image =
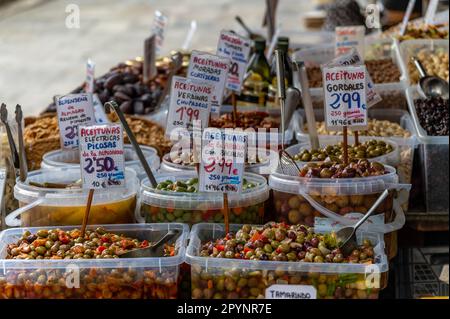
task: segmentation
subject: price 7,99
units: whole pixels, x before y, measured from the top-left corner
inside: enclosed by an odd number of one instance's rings
[[[181,107],[176,110],[177,115],[178,114],[180,114],[180,121],[184,121],[182,120],[186,117],[188,120],[188,122],[192,122],[194,120],[199,120],[200,110],[196,109],[193,109],[189,107]]]
[[[345,107],[350,110],[351,109],[355,106],[356,108],[361,109],[359,108],[366,109],[366,104],[362,104],[361,100],[361,96],[359,92],[354,92],[352,93],[335,93],[331,94],[331,98],[335,99],[328,105],[333,109],[337,109],[341,108],[341,105]]]
[[[98,173],[106,172],[110,172],[115,170],[115,163],[113,158],[109,157],[100,157],[98,158],[95,157],[91,158],[85,158],[85,161],[86,165],[84,166],[84,170],[89,174],[91,174],[95,172]]]

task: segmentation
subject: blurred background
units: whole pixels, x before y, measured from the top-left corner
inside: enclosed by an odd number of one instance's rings
[[[233,29],[240,33],[242,29],[234,19],[239,14],[254,31],[262,31],[266,1],[262,0],[106,0],[0,0],[0,99],[9,105],[22,104],[27,115],[37,114],[47,106],[54,95],[69,92],[82,83],[85,78],[85,63],[89,57],[96,62],[96,75],[100,75],[119,62],[142,55],[144,39],[150,35],[155,10],[160,10],[169,18],[162,55],[181,47],[188,32],[192,20],[197,20],[198,26],[190,49],[215,50],[219,32],[223,29]],[[324,8],[328,5],[345,1],[278,0],[277,23],[282,24],[282,30],[290,32],[291,40],[299,42],[308,35],[307,31],[326,29],[328,25],[324,21],[326,14]],[[408,1],[385,1],[358,1],[361,12],[370,3],[377,3],[383,10],[384,27],[400,22]],[[79,12],[79,28],[68,28],[66,23],[73,13],[73,4]],[[417,0],[414,16],[421,15],[423,1]],[[358,25],[360,16],[354,17],[350,14],[345,14],[349,20]],[[449,1],[440,1],[445,5]]]

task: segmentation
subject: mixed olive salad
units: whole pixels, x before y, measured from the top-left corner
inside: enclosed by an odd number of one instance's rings
[[[9,244],[7,247],[7,254],[6,259],[102,259],[119,258],[120,255],[134,249],[149,247],[149,242],[146,240],[141,241],[137,239],[115,234],[107,232],[104,228],[100,227],[93,231],[87,230],[84,237],[81,236],[81,230],[77,229],[66,231],[59,229],[52,229],[50,230],[42,229],[33,234],[29,231],[24,232],[21,239],[16,243]],[[166,246],[164,252],[164,256],[174,256],[174,246]]]
[[[288,226],[287,224],[274,222],[261,226],[255,226],[245,225],[234,234],[230,232],[223,238],[208,242],[203,245],[200,256],[207,257],[238,259],[303,262],[326,263],[355,263],[370,264],[374,262],[374,252],[372,243],[368,240],[364,240],[362,244],[358,248],[354,250],[350,256],[344,257],[339,248],[339,243],[334,233],[321,235],[314,233],[313,229],[305,226],[299,225]]]

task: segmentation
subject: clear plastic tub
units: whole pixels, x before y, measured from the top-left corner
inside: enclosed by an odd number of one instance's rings
[[[21,260],[11,259],[5,260],[7,245],[20,239],[25,229],[9,229],[0,234],[0,299],[173,299],[177,298],[180,265],[185,261],[185,253],[189,230],[188,225],[174,224],[151,224],[111,225],[103,226],[109,231],[153,242],[160,238],[168,230],[174,229],[183,231],[175,244],[175,255],[171,257],[161,257],[143,258],[64,260]],[[72,230],[74,226],[60,228],[64,230]],[[30,228],[30,232],[34,233],[40,228]],[[79,288],[70,288],[77,283]],[[79,273],[79,283],[75,277]],[[47,229],[56,227],[45,227]],[[97,226],[88,226],[93,228]]]
[[[361,143],[371,140],[376,140],[385,142],[393,147],[393,151],[387,154],[369,159],[371,161],[375,161],[396,167],[400,164],[400,158],[399,147],[396,142],[390,139],[377,137],[360,137],[359,139]],[[285,150],[292,156],[299,154],[303,149],[311,150],[310,142],[309,140],[302,143],[294,145]],[[325,147],[329,145],[336,145],[343,141],[341,136],[322,136],[320,139],[320,147]],[[348,140],[349,146],[354,144],[354,136],[349,136]],[[308,162],[296,161],[300,168],[309,163]]]
[[[41,166],[42,169],[47,169],[51,168],[64,167],[79,168],[79,154],[78,150],[73,151],[69,150],[57,150],[45,154]],[[138,175],[139,179],[143,179],[146,175],[137,155],[134,150],[132,145],[124,145],[125,166],[135,170]],[[159,169],[160,164],[160,160],[156,149],[146,146],[140,146],[146,160],[152,170],[155,171]]]
[[[223,198],[223,193],[208,193],[204,192],[192,193],[180,193],[156,190],[150,186],[148,179],[142,181],[141,188],[141,196],[142,208],[141,210],[145,217],[147,222],[181,222],[190,224],[190,225],[201,222],[223,222],[224,213]],[[262,223],[264,218],[264,213],[266,202],[269,197],[269,189],[265,177],[250,173],[245,173],[244,178],[253,183],[257,183],[258,186],[244,191],[238,194],[229,194],[228,198],[229,202],[229,220],[233,223]],[[169,180],[175,181],[179,180],[184,181],[198,176],[195,172],[184,172],[182,173],[170,173],[162,174],[156,177],[157,182]]]
[[[394,198],[398,197],[396,202],[400,205],[406,201],[410,189],[410,185],[399,184],[398,176],[393,167],[387,166],[389,173],[385,175],[373,177],[342,179],[307,178],[287,176],[280,174],[272,174],[269,179],[269,185],[273,191],[274,201],[274,221],[285,222],[289,224],[303,224],[309,226],[314,226],[324,223],[324,218],[345,225],[353,225],[355,221],[350,218],[353,213],[359,213],[363,214],[367,212],[384,190],[389,190],[389,196],[380,204],[371,218],[373,222],[368,230],[387,234],[386,239],[388,256],[393,258],[396,254],[396,241],[394,232],[402,228],[405,222],[404,213],[400,206],[394,212]]]
[[[411,116],[407,111],[396,109],[376,109],[370,108],[368,114],[369,118],[380,120],[386,120],[400,125],[404,129],[411,133],[411,137],[385,136],[395,142],[398,146],[400,159],[400,163],[387,163],[396,167],[401,183],[411,183],[413,170],[413,166],[414,152],[417,145],[416,129]],[[309,137],[305,129],[306,127],[304,111],[299,109],[296,114],[295,124],[296,138],[299,143],[304,143],[309,141]],[[316,121],[324,121],[323,110],[314,110]],[[325,137],[329,135],[322,135],[319,138]],[[403,208],[407,211],[407,206]]]
[[[420,97],[415,87],[412,87],[407,90],[407,95],[409,107],[417,133],[417,137],[420,144],[419,153],[419,158],[421,163],[423,174],[422,178],[425,185],[426,208],[428,213],[444,213],[448,214],[449,210],[449,136],[429,136],[425,130],[421,127],[415,107],[414,100]]]
[[[254,149],[251,154],[255,156],[259,154],[263,154],[268,157],[260,163],[247,163],[245,169],[246,172],[267,176],[273,172],[275,172],[277,167],[279,157],[278,152],[268,149],[261,149]],[[168,173],[173,172],[177,173],[184,172],[195,172],[195,165],[189,165],[177,164],[173,163],[170,159],[170,154],[163,155],[162,162],[160,168],[160,173]]]
[[[18,178],[13,192],[21,207],[6,217],[6,224],[11,227],[21,226],[26,227],[82,225],[89,189],[66,189],[44,188],[29,185],[30,181],[38,183],[72,183],[80,179],[80,168],[56,168],[49,170],[41,170],[29,172],[27,180],[23,183]],[[134,170],[126,168],[126,186],[122,188],[113,188],[95,191],[89,219],[89,224],[119,224],[134,223],[138,202],[139,181]]]
[[[412,85],[417,84],[418,74],[414,66],[410,63],[412,55],[417,55],[421,51],[425,52],[431,59],[430,54],[447,54],[447,63],[446,67],[440,67],[436,64],[435,70],[441,69],[448,70],[449,65],[448,64],[449,44],[449,40],[433,40],[419,39],[417,40],[410,40],[404,41],[399,45],[399,49],[402,61],[401,65],[402,67],[402,71],[406,76],[406,85]],[[437,75],[436,72],[431,72],[434,73],[428,75]]]
[[[401,73],[399,81],[388,83],[375,83],[375,88],[381,87],[382,88],[388,85],[395,87],[403,87],[406,80],[406,75],[403,70],[397,42],[391,39],[366,39],[364,60],[391,59],[397,67]],[[317,67],[329,62],[335,58],[335,50],[334,43],[327,43],[295,52],[292,57],[294,61],[304,61],[306,67]],[[317,95],[324,90],[320,87],[311,87],[311,93]]]
[[[193,299],[221,298],[228,299],[265,298],[267,293],[270,297],[270,291],[274,288],[285,291],[289,289],[289,284],[294,289],[300,285],[308,286],[308,291],[316,291],[318,298],[336,299],[340,298],[359,299],[376,299],[380,290],[385,287],[389,267],[387,258],[383,251],[384,245],[383,236],[377,233],[357,232],[358,242],[368,238],[375,246],[375,265],[294,262],[262,261],[203,257],[199,257],[203,242],[225,237],[224,225],[215,224],[197,224],[192,229],[187,254],[187,263],[191,264],[192,294]],[[241,227],[238,225],[230,225],[230,231],[236,231]]]

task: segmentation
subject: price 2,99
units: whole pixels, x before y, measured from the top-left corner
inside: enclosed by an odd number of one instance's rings
[[[366,109],[366,104],[362,103],[361,98],[361,96],[359,92],[355,92],[351,93],[335,93],[331,94],[331,98],[335,100],[330,102],[329,106],[333,109],[338,109],[342,107],[346,108],[350,110],[354,108],[361,109]]]
[[[86,165],[84,166],[84,170],[89,174],[95,173],[111,172],[115,170],[115,163],[113,158],[109,157],[94,157],[92,158],[85,158],[85,161]]]

